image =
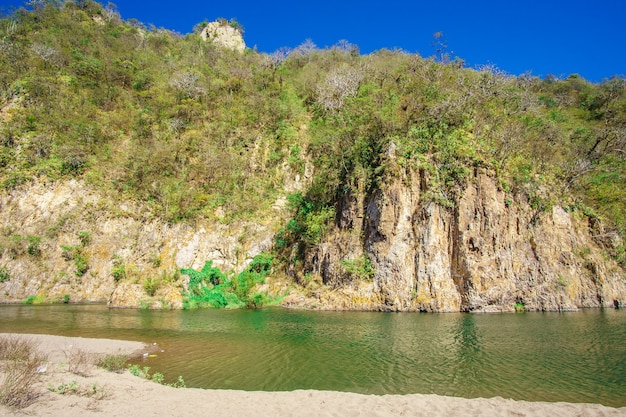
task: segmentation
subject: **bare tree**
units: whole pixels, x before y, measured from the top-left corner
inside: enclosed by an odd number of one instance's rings
[[[346,64],[340,66],[331,70],[325,78],[317,85],[316,92],[318,103],[327,111],[333,111],[341,109],[344,105],[346,99],[356,96],[359,86],[364,76],[362,69],[352,67]]]
[[[292,52],[292,49],[288,47],[281,47],[267,56],[272,66],[275,68],[279,66],[287,59]]]
[[[53,48],[42,44],[36,43],[31,46],[31,50],[41,59],[47,64],[58,65],[59,61],[59,54],[57,50]]]
[[[196,99],[205,93],[204,89],[197,84],[199,84],[200,76],[198,73],[190,71],[177,71],[173,76],[169,84],[177,90],[186,98],[191,98]]]
[[[315,52],[318,49],[316,44],[309,38],[307,38],[303,43],[296,47],[293,51],[294,54],[305,56],[308,56]]]

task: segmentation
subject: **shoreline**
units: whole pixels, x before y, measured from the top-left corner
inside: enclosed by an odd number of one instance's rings
[[[280,392],[213,390],[194,388],[174,388],[135,376],[127,370],[120,374],[90,366],[82,376],[68,371],[67,350],[78,349],[93,355],[112,354],[139,355],[149,352],[152,347],[146,343],[120,340],[29,334],[0,333],[0,338],[14,335],[32,340],[41,352],[48,356],[47,368],[34,388],[41,394],[34,403],[23,409],[11,409],[0,405],[0,416],[51,416],[62,415],[70,417],[97,416],[214,416],[339,416],[391,416],[395,415],[418,416],[449,416],[453,417],[510,415],[534,417],[545,416],[626,416],[626,407],[614,408],[597,404],[581,403],[516,401],[499,397],[470,399],[429,394],[387,395],[368,395],[344,392],[303,390]],[[66,390],[60,387],[75,387]]]

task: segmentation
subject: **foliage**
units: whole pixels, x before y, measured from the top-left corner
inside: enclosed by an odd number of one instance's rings
[[[0,283],[6,281],[10,280],[10,274],[7,267],[3,265],[4,266],[0,266]]]
[[[289,197],[292,216],[276,236],[277,256],[287,264],[298,261],[340,221],[337,215],[347,202],[370,197],[388,181],[408,179],[410,170],[418,170],[424,181],[424,197],[453,210],[465,185],[480,168],[490,172],[511,196],[524,195],[538,210],[566,202],[590,206],[606,230],[626,235],[626,80],[616,76],[593,85],[574,73],[563,79],[525,74],[514,78],[491,65],[471,69],[449,54],[443,33],[435,33],[433,58],[385,49],[361,56],[357,46],[344,41],[323,50],[309,40],[295,48],[281,48],[271,55],[251,51],[241,54],[200,41],[198,34],[183,35],[121,19],[115,10],[92,1],[78,2],[48,2],[31,10],[19,9],[0,21],[0,106],[5,114],[0,123],[0,186],[10,191],[38,178],[47,182],[81,179],[116,202],[131,201],[141,204],[147,216],[171,222],[192,222],[204,218],[224,222],[271,217],[273,204],[288,191],[294,172],[307,179],[301,190]],[[217,274],[203,281],[192,278],[191,296],[212,296],[219,305],[237,290],[243,298],[249,277],[228,279]],[[39,256],[40,243],[6,235],[1,243],[8,257]],[[89,266],[85,251],[66,251],[75,262],[77,276],[84,274]],[[56,237],[68,219],[59,219],[46,236]],[[78,247],[89,246],[89,233],[81,232]],[[236,19],[221,22],[242,30]],[[612,255],[619,259],[624,253],[617,248]]]
[[[41,255],[41,251],[40,246],[41,238],[36,236],[28,236],[28,244],[27,251],[30,256],[37,257]]]
[[[68,383],[62,383],[58,385],[48,384],[48,390],[53,393],[56,393],[60,395],[76,395],[90,398],[93,400],[101,400],[110,396],[111,392],[106,388],[94,383],[87,387],[82,386],[74,380]]]
[[[123,259],[118,255],[114,255],[113,258],[113,265],[112,274],[115,281],[117,282],[125,278],[126,278],[126,268]]]
[[[374,271],[371,265],[371,261],[366,255],[356,258],[352,260],[342,260],[341,264],[346,272],[351,275],[360,280],[365,281],[371,281],[374,275]]]
[[[313,246],[320,242],[330,228],[331,224],[335,217],[335,211],[334,207],[324,204],[317,203],[311,197],[303,196],[300,192],[287,196],[289,206],[295,213],[294,217],[276,234],[276,246],[278,250],[288,250],[295,245],[300,247],[302,253],[306,247]]]
[[[229,277],[217,268],[212,266],[212,261],[207,261],[202,270],[198,271],[191,269],[182,269],[181,273],[189,276],[188,290],[185,295],[184,308],[189,309],[208,307],[219,308],[229,308],[245,306],[249,308],[258,308],[265,304],[271,304],[275,300],[266,294],[252,292],[256,284],[262,284],[272,269],[273,256],[266,253],[261,253],[252,259],[247,268],[236,276]]]
[[[188,287],[191,294],[199,295],[202,290],[208,284],[213,286],[217,286],[226,282],[226,277],[219,268],[212,266],[212,261],[205,261],[205,264],[201,270],[197,271],[191,268],[181,269],[181,273],[189,276],[189,282]]]
[[[176,388],[186,388],[186,385],[182,376],[179,376],[175,383],[165,383],[165,378],[163,374],[159,372],[155,372],[151,375],[149,372],[151,368],[147,366],[142,367],[136,364],[133,364],[128,367],[129,372],[133,375],[144,379],[151,380],[154,382],[164,385]]]
[[[149,276],[144,279],[143,287],[146,292],[148,296],[152,297],[154,296],[161,285],[162,282],[160,277],[151,277]]]
[[[25,305],[32,304],[41,304],[46,302],[46,296],[42,295],[34,295],[26,298],[27,299],[22,300],[22,304],[27,304]]]
[[[76,276],[83,276],[89,268],[88,261],[88,257],[86,253],[86,247],[90,242],[90,234],[85,231],[78,233],[79,245],[61,245],[62,252],[62,257],[67,261],[71,260],[74,262],[75,270],[74,272]]]

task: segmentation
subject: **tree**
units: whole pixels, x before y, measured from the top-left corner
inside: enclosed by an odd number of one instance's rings
[[[318,103],[327,111],[334,111],[342,108],[346,99],[356,96],[359,86],[364,77],[362,69],[352,67],[347,64],[343,64],[331,70],[327,75],[318,85],[316,90]]]

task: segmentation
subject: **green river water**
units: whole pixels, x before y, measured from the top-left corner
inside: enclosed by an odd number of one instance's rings
[[[39,333],[73,336],[126,339],[158,344],[159,353],[138,363],[164,374],[172,382],[181,374],[189,387],[252,390],[289,390],[302,389],[333,390],[372,394],[430,393],[471,398],[496,396],[533,401],[593,402],[611,406],[626,406],[626,312],[618,310],[587,310],[571,313],[445,314],[347,312],[316,312],[279,309],[240,310],[151,311],[147,310],[111,309],[101,305],[0,305],[0,332]]]

